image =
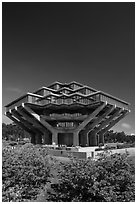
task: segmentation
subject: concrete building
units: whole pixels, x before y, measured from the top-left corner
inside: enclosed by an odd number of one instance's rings
[[[104,136],[105,132],[111,128],[129,113],[129,104],[126,102],[101,91],[99,91],[89,87],[76,82],[65,83],[56,82],[47,87],[43,87],[39,89],[33,93],[28,93],[17,99],[5,106],[6,110],[5,114],[13,121],[20,126],[25,130],[30,133],[31,137],[31,142],[35,144],[64,144],[68,146],[80,146],[84,147],[91,146],[96,146],[100,143],[104,144]]]

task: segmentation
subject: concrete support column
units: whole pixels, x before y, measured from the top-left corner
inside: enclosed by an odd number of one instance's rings
[[[52,145],[53,143],[57,145],[58,143],[58,132],[57,131],[53,131],[52,134]]]
[[[89,145],[90,146],[97,146],[97,137],[96,133],[93,132],[95,131],[92,131],[88,133]]]
[[[88,146],[88,140],[87,131],[83,130],[81,132],[80,130],[79,137],[79,145],[84,147],[87,146]]]
[[[99,133],[99,144],[103,144],[104,146],[104,134],[103,133]]]
[[[85,142],[84,140],[84,146],[89,146],[88,135],[87,131],[84,131],[84,138]]]
[[[36,144],[42,144],[42,135],[40,133],[36,133],[35,137],[36,139]]]
[[[31,142],[32,144],[36,144],[36,141],[35,134],[30,134],[31,136]]]
[[[99,136],[100,135],[96,134],[97,146],[99,145]]]
[[[89,146],[89,144],[88,133],[85,129],[84,132],[84,146]]]
[[[47,134],[46,131],[43,135],[43,144],[47,144]]]
[[[46,144],[51,144],[52,143],[50,133],[51,132],[45,131],[43,135],[43,143]]]
[[[79,132],[73,132],[73,145],[75,146],[79,146]]]
[[[89,146],[89,136],[87,132],[86,133],[86,146]]]

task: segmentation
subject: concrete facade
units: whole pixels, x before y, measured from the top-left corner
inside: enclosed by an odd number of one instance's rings
[[[26,131],[30,133],[31,139],[32,144],[50,144],[72,146],[80,146],[84,147],[91,146],[96,146],[100,144],[104,144],[104,135],[106,131],[107,131],[123,118],[129,111],[129,104],[126,102],[103,92],[94,89],[76,82],[66,83],[55,82],[51,85],[47,87],[43,87],[33,93],[28,93],[5,106],[6,110],[5,114],[12,120],[19,125]]]

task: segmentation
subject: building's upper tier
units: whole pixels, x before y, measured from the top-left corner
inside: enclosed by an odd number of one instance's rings
[[[106,102],[112,105],[115,105],[121,108],[127,109],[128,111],[129,107],[129,103],[126,102],[101,91],[98,91],[90,87],[76,82],[66,83],[54,82],[56,83],[54,83],[47,87],[43,87],[32,93],[28,93],[13,101],[5,106],[6,108],[6,113],[9,109],[13,109],[15,106],[19,106],[23,103],[32,103],[32,104],[44,106],[50,103],[50,104],[54,104],[59,105],[64,104],[69,105],[75,103],[86,105],[92,104],[94,102],[100,102],[98,101]]]

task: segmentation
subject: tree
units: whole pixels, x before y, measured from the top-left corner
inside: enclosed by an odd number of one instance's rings
[[[2,137],[3,139],[17,141],[19,138],[20,140],[27,136],[28,137],[29,135],[19,126],[14,123],[8,124],[6,125],[4,122],[2,125]]]
[[[124,143],[122,142],[131,143],[135,143],[135,135],[126,135],[123,131],[121,132],[113,132],[113,130],[110,130],[106,132],[104,136],[105,140],[105,143],[110,143],[108,142],[112,143],[115,142]]]

